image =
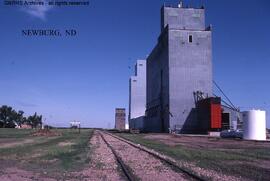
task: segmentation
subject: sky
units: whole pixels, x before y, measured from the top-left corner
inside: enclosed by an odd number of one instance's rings
[[[147,57],[156,44],[160,31],[160,8],[164,3],[176,5],[180,1],[172,0],[165,1],[157,0],[116,0],[112,1],[96,0],[90,0],[90,6],[76,7],[44,7],[40,8],[32,7],[25,8],[4,6],[1,0],[0,12],[0,105],[8,105],[18,110],[23,110],[27,116],[36,112],[43,115],[45,124],[56,126],[69,126],[70,121],[75,120],[81,121],[83,127],[101,127],[106,128],[114,126],[114,112],[116,107],[123,107],[128,110],[128,79],[134,72],[133,67],[137,59],[143,59]],[[270,44],[270,20],[270,0],[265,0],[185,0],[184,4],[193,7],[206,6],[206,25],[213,24],[213,75],[215,80],[234,104],[242,110],[257,109],[267,110],[267,126],[270,127]],[[25,29],[77,29],[77,37],[23,37],[21,31]]]

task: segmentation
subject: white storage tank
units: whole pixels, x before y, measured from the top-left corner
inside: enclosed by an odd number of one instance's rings
[[[249,140],[266,140],[266,113],[265,111],[257,110],[251,110],[249,111],[243,112],[243,122],[244,126],[243,133],[243,138]]]
[[[127,122],[125,125],[125,129],[128,130],[129,130],[129,124]]]

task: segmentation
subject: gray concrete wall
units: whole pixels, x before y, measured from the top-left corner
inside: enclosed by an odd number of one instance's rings
[[[204,30],[205,28],[205,11],[204,9],[184,8],[162,7],[161,12],[161,30],[162,32],[169,23],[169,27],[173,29],[178,29],[197,30]]]
[[[131,76],[129,83],[129,124],[131,119],[135,119],[136,118],[145,116],[146,104],[146,60],[137,60],[135,67],[135,76]],[[129,128],[133,128],[131,124]]]
[[[164,111],[167,106],[168,108],[169,96],[169,79],[168,56],[168,32],[164,31],[160,37],[156,46],[147,59],[147,109],[146,114],[147,112],[147,118],[145,122],[146,131],[157,132],[163,132],[168,130],[169,124],[168,112]]]
[[[201,91],[210,96],[212,96],[212,56],[211,31],[177,30],[169,29],[169,68],[170,100],[169,98],[170,106],[170,112],[172,113],[173,117],[170,118],[170,128],[175,130],[175,127],[185,127],[186,131],[197,124],[196,119],[196,111],[192,109],[195,108],[195,103],[194,99],[193,92],[197,91]],[[192,42],[189,42],[189,38],[190,34],[192,37]]]

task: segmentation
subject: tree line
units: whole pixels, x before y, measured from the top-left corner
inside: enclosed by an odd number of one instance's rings
[[[6,105],[2,105],[4,106],[0,107],[0,128],[15,128],[16,126],[20,126],[19,127],[24,124],[26,124],[32,127],[33,128],[37,128],[37,127],[42,125],[42,115],[38,115],[37,113],[34,113],[34,115],[26,117],[24,116],[24,112],[20,110],[18,112],[11,107]]]

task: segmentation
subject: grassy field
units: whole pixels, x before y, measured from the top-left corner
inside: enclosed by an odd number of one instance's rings
[[[90,160],[88,155],[90,151],[89,146],[89,140],[93,132],[91,129],[86,130],[82,129],[80,135],[77,130],[71,130],[67,129],[57,130],[52,130],[52,132],[56,132],[59,135],[53,136],[33,136],[32,134],[36,130],[28,130],[6,129],[0,129],[0,169],[11,167],[16,167],[24,170],[37,172],[44,173],[53,177],[60,177],[66,172],[71,171],[81,170]]]
[[[186,138],[168,138],[168,140],[156,139],[149,139],[149,135],[145,134],[117,134],[120,136],[136,143],[138,143],[147,147],[174,158],[174,159],[191,163],[198,167],[224,174],[233,176],[244,179],[259,180],[270,180],[270,144],[268,143],[245,142],[245,141],[215,139],[211,140],[206,140],[210,138],[201,139],[203,138],[197,139],[195,138],[191,141]]]

